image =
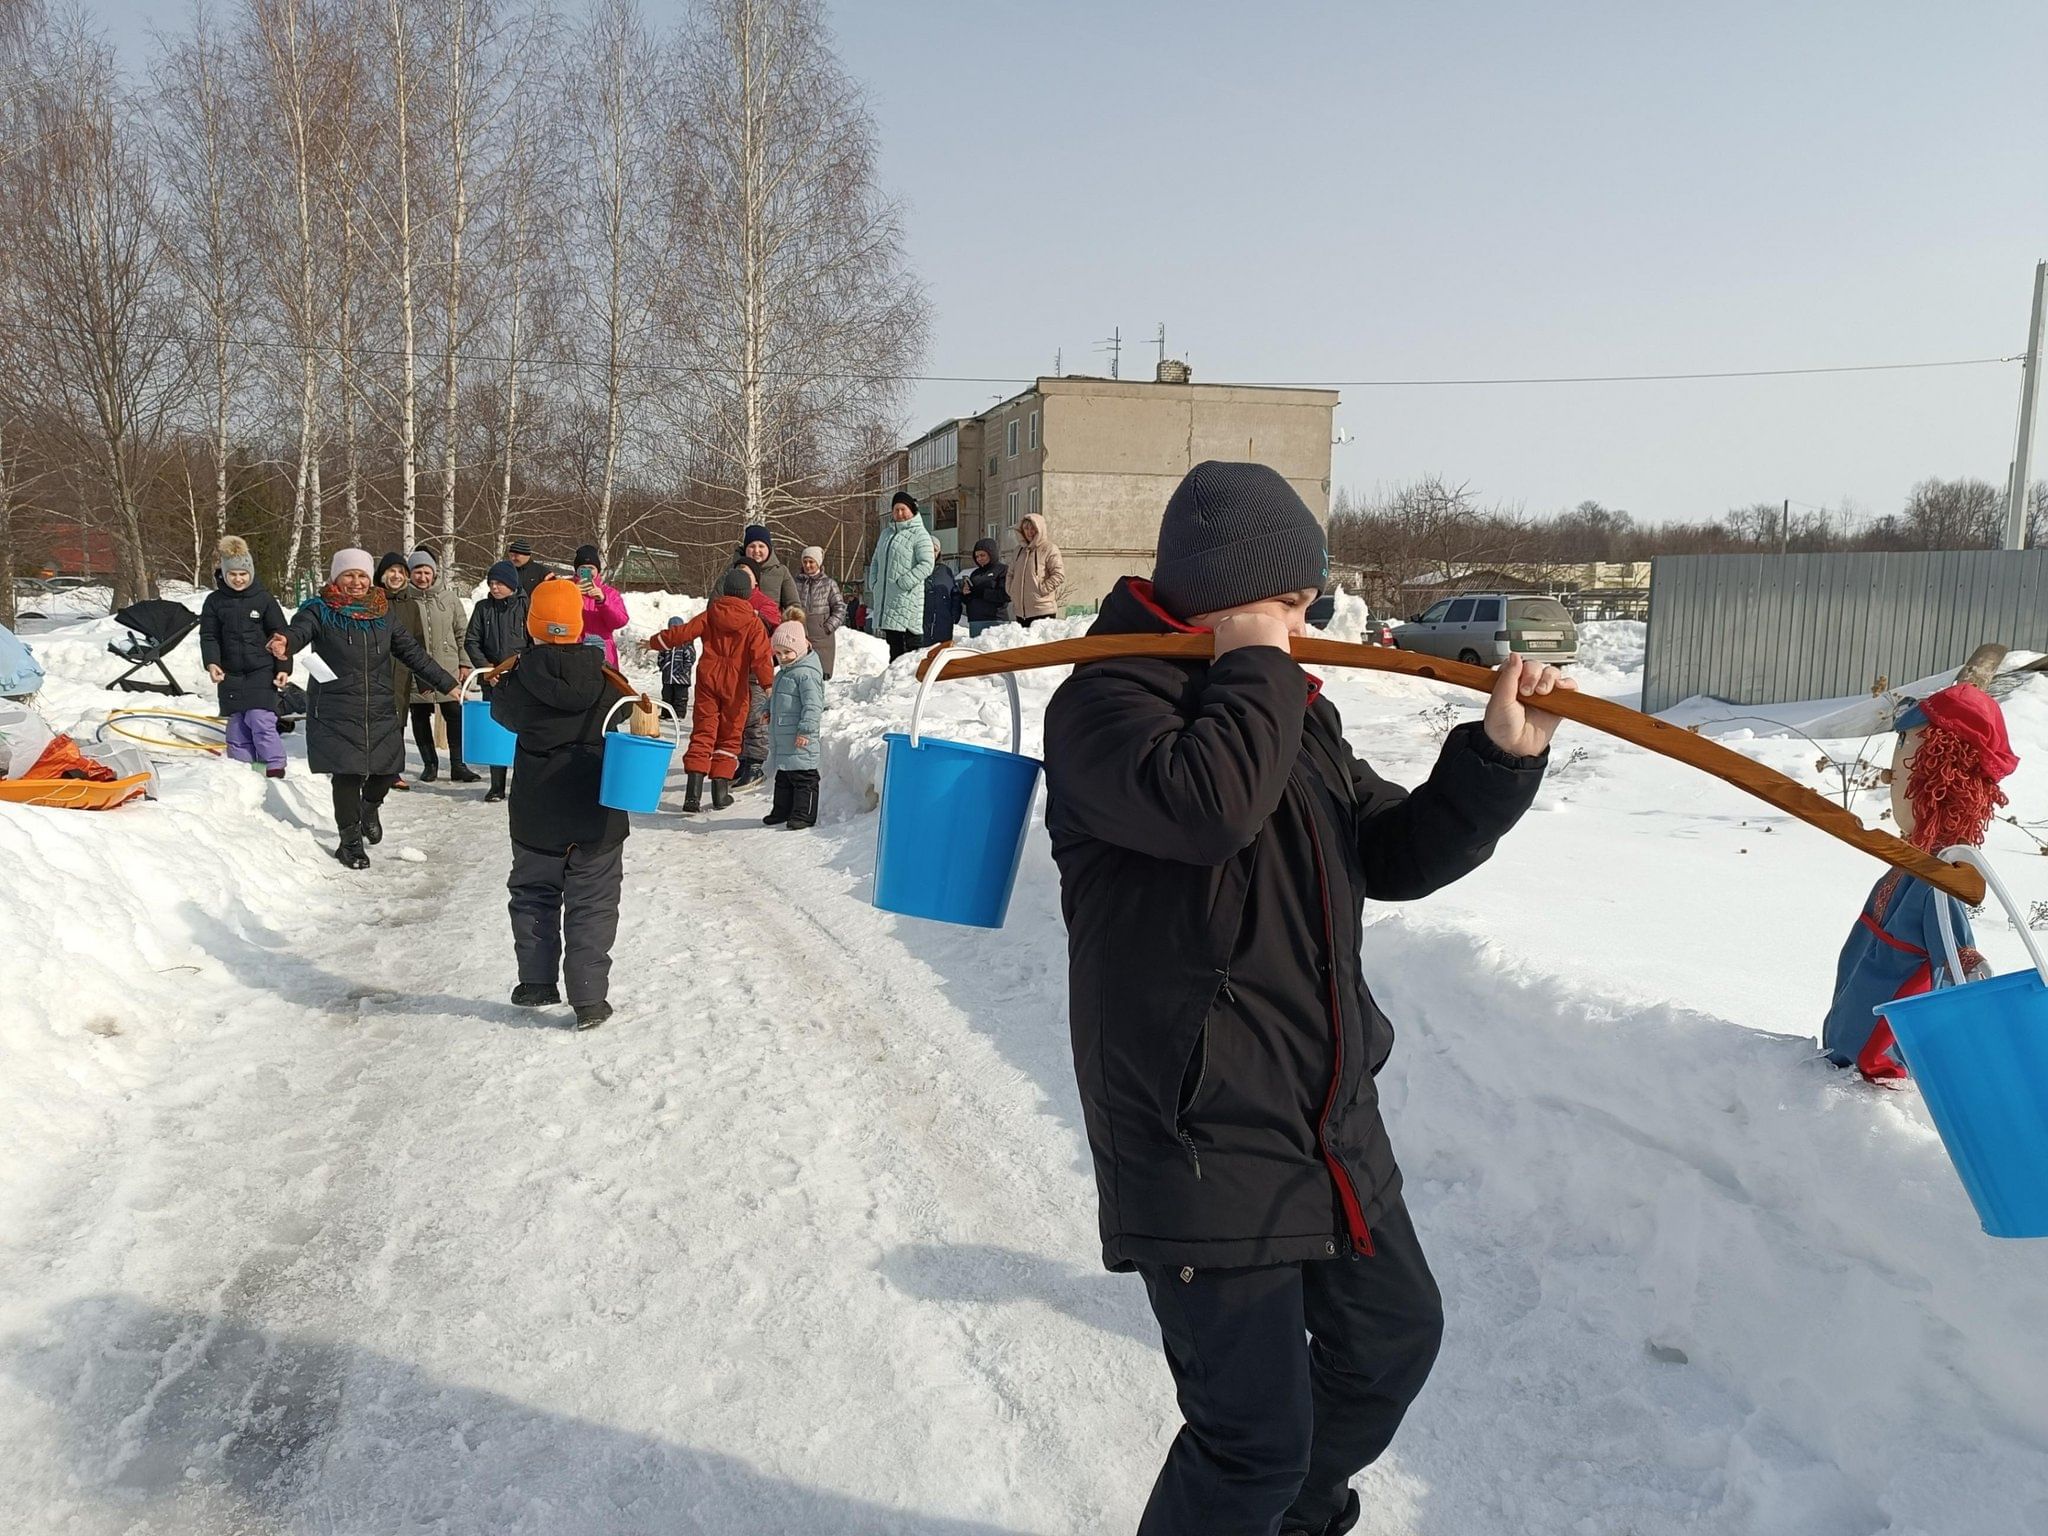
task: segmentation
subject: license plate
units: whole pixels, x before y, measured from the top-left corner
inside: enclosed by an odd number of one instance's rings
[[[1525,632],[1521,635],[1523,640],[1530,643],[1540,643],[1555,646],[1561,643],[1563,636],[1558,632]]]

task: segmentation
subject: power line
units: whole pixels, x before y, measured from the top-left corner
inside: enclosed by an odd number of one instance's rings
[[[1936,360],[1707,371],[1671,371],[1627,374],[1409,378],[1228,380],[1235,387],[1340,389],[1546,386],[1727,380],[1953,369],[2018,363],[2021,355]],[[788,371],[765,369],[758,373],[764,379],[800,378],[814,381],[1028,385],[1036,383],[1036,376],[934,374],[881,371]],[[603,367],[600,362],[560,356],[523,356],[458,350],[457,362],[582,370]],[[744,371],[736,364],[637,362],[619,364],[620,372],[736,377]],[[290,340],[231,337],[228,345],[248,350],[331,356],[338,350],[331,341],[310,345]],[[131,332],[130,340],[169,343],[185,341],[212,345],[211,335]],[[406,355],[404,348],[356,345],[352,350],[357,357],[398,359]],[[54,333],[73,329],[50,322],[19,319],[14,328]],[[446,351],[415,347],[414,360],[445,361]]]

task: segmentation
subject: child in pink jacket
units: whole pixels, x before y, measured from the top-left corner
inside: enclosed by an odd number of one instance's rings
[[[585,543],[575,552],[575,578],[584,596],[583,608],[584,644],[594,644],[601,640],[605,651],[607,663],[616,669],[620,663],[614,635],[628,624],[628,615],[623,596],[616,588],[604,584],[602,578],[601,555],[596,546]]]

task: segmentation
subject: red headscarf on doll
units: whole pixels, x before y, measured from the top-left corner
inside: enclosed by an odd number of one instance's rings
[[[1960,683],[1933,694],[1905,713],[1896,724],[1901,735],[1917,729],[1925,732],[1908,767],[1906,796],[1913,812],[1913,843],[1930,851],[1957,844],[1980,845],[1993,812],[2009,803],[1997,784],[2017,769],[2018,759],[2012,754],[2001,710],[1990,696],[1975,686]]]

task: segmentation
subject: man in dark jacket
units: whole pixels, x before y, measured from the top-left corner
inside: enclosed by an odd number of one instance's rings
[[[543,582],[529,598],[528,633],[535,644],[492,686],[492,718],[518,736],[510,804],[510,828],[513,847],[509,908],[519,979],[510,999],[520,1006],[547,1006],[562,1001],[556,978],[564,980],[579,1030],[593,1028],[612,1016],[607,998],[611,948],[617,933],[628,817],[599,803],[605,715],[621,696],[607,674],[602,651],[581,644],[584,601],[576,583]]]
[[[983,538],[973,546],[971,568],[964,573],[960,589],[964,614],[969,626],[970,638],[976,637],[990,626],[1005,622],[1008,616],[1007,565],[999,559],[999,550],[995,539]]]
[[[521,591],[527,596],[552,573],[547,565],[534,559],[529,541],[523,537],[511,539],[507,547],[507,560],[515,569]]]
[[[465,633],[464,650],[471,665],[481,673],[507,658],[527,648],[529,638],[527,632],[528,596],[521,584],[519,568],[508,560],[493,564],[486,575],[487,597],[472,608]],[[490,769],[490,786],[485,795],[486,802],[502,802],[506,799],[508,768],[493,765]],[[486,699],[490,690],[483,688]]]
[[[1477,868],[1533,800],[1556,721],[1521,703],[1560,685],[1553,669],[1504,665],[1484,722],[1454,731],[1428,783],[1409,795],[1354,757],[1334,708],[1287,652],[1327,574],[1323,530],[1286,481],[1266,466],[1207,462],[1190,471],[1167,505],[1153,581],[1125,580],[1103,605],[1095,635],[1214,632],[1214,661],[1116,660],[1080,667],[1054,698],[1045,722],[1049,823],[1070,939],[1070,1017],[1080,1093],[1095,1166],[1105,1264],[1143,1276],[1187,1421],[1150,1496],[1141,1536],[1345,1532],[1359,1517],[1349,1478],[1384,1451],[1433,1364],[1443,1322],[1439,1297],[1407,1213],[1373,1082],[1393,1039],[1360,974],[1363,901],[1417,899]]]

